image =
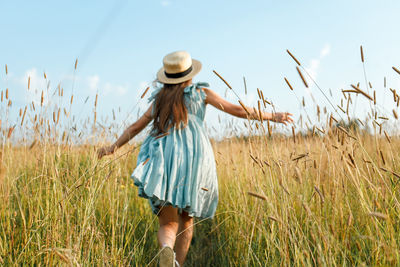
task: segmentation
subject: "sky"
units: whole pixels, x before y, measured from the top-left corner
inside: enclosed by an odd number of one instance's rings
[[[311,94],[317,104],[335,114],[334,110],[308,77],[309,89],[305,88],[297,73],[295,63],[286,52],[288,48],[297,58],[334,105],[340,105],[341,89],[350,89],[350,84],[360,83],[360,87],[367,91],[363,66],[360,57],[360,44],[364,47],[365,73],[375,90],[382,114],[390,115],[393,107],[390,88],[400,88],[400,76],[392,70],[392,66],[400,67],[400,36],[397,29],[400,1],[345,0],[331,1],[205,1],[164,0],[160,1],[0,1],[0,90],[7,88],[13,101],[10,117],[17,117],[18,110],[32,101],[39,101],[42,89],[50,88],[45,98],[53,102],[51,94],[59,83],[67,96],[74,94],[75,101],[72,108],[80,119],[92,114],[95,95],[99,95],[96,113],[107,124],[114,108],[120,122],[132,123],[149,104],[140,97],[146,87],[152,83],[165,55],[173,51],[186,50],[203,64],[202,72],[193,80],[208,82],[211,88],[234,103],[238,99],[212,71],[216,70],[228,81],[248,106],[257,104],[257,88],[261,89],[265,97],[274,103],[276,110],[292,112],[296,121],[304,111],[300,106],[299,99],[305,98],[308,113],[314,113],[315,107]],[[227,121],[229,117],[209,106],[206,119],[209,125],[217,126],[217,116]],[[368,109],[368,101],[359,96],[355,115],[364,118]],[[288,78],[294,88],[294,93],[288,89],[283,77]],[[247,80],[248,95],[244,91],[243,76]],[[383,85],[385,76],[387,80],[387,89]],[[8,75],[3,71],[7,63]],[[30,76],[30,90],[26,89]],[[73,69],[78,58],[77,70]]]

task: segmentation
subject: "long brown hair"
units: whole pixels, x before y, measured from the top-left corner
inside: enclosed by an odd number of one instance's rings
[[[184,102],[184,88],[191,84],[191,80],[189,80],[178,84],[165,84],[158,94],[156,95],[153,113],[154,118],[152,131],[153,135],[157,135],[165,133],[172,127],[174,126],[178,129],[181,128],[183,122],[183,127],[187,126],[187,119],[188,115],[187,113],[187,109]]]

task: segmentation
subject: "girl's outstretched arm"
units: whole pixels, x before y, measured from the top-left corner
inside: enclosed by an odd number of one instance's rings
[[[218,109],[227,113],[234,116],[241,118],[247,118],[252,119],[259,120],[260,118],[258,111],[252,108],[234,104],[226,100],[210,89],[205,88],[203,89],[206,94],[206,103],[210,104]],[[266,112],[262,112],[262,120],[268,120],[285,124],[285,125],[289,122],[293,122],[292,115],[291,113],[284,112],[270,113]]]
[[[152,118],[151,111],[152,113],[152,107],[151,105],[148,109],[136,122],[129,126],[117,140],[113,145],[107,147],[103,147],[98,150],[98,157],[99,159],[106,155],[109,155],[113,153],[120,147],[127,143],[130,140],[139,133],[151,122]]]

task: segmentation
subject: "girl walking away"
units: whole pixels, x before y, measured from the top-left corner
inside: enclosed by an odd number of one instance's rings
[[[159,221],[158,242],[160,247],[159,260],[160,266],[183,266],[192,238],[194,217],[205,218],[212,218],[216,211],[218,199],[218,187],[215,161],[213,151],[203,123],[207,104],[234,116],[242,118],[258,119],[260,115],[251,108],[247,108],[250,114],[241,106],[230,103],[208,88],[208,83],[192,83],[192,79],[201,69],[201,63],[193,58],[185,50],[166,55],[163,60],[163,67],[157,72],[157,80],[164,85],[155,91],[149,99],[152,103],[146,112],[136,122],[129,126],[113,145],[99,149],[98,154],[99,158],[111,154],[117,149],[125,144],[152,122],[152,128],[149,135],[144,141],[138,155],[137,166],[133,172],[132,177],[141,197],[148,199],[153,212],[158,216]],[[293,121],[290,113],[267,113],[262,113],[263,119],[286,124]]]

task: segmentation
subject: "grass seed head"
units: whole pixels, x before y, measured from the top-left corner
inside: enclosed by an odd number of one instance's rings
[[[308,88],[309,87],[301,71],[297,65],[296,67],[297,71],[306,88]]]
[[[257,92],[259,99],[262,99],[261,95],[260,90],[261,89],[257,88]]]
[[[44,92],[42,89],[41,96],[41,106],[43,106],[44,98]]]
[[[248,195],[261,199],[265,201],[268,199],[264,196],[263,195],[251,192],[248,192]]]
[[[13,127],[10,127],[8,131],[7,138],[8,140],[10,138],[15,128],[15,126],[11,126]]]
[[[250,115],[251,114],[245,105],[239,100],[238,103],[239,101],[239,103],[245,111],[247,114],[248,115]]]
[[[392,66],[393,70],[399,74],[400,74],[400,70],[398,69],[394,66],[393,67]]]
[[[27,107],[26,105],[25,107],[22,118],[21,123],[21,127],[23,125],[25,116],[26,115]]]
[[[216,74],[228,87],[228,88],[232,90],[232,88],[228,82],[218,73],[214,70],[213,69],[214,74]]]
[[[364,64],[364,57],[363,48],[364,47],[360,46],[361,60]]]
[[[387,132],[384,130],[384,133],[386,138],[389,143],[391,143],[391,140]]]
[[[290,89],[291,90],[293,91],[293,88],[290,83],[286,77],[284,77],[285,82],[286,82]]]
[[[289,57],[293,57],[292,58],[300,67],[301,64],[300,63],[292,53],[287,49],[287,51],[286,49],[287,53],[291,56]]]
[[[370,212],[368,215],[372,217],[378,218],[379,219],[386,220],[388,219],[388,215],[378,212]]]
[[[150,88],[149,85],[145,90],[141,96],[141,98],[142,100],[147,93]]]
[[[296,136],[294,126],[292,126],[292,130],[293,142],[296,143]]]

